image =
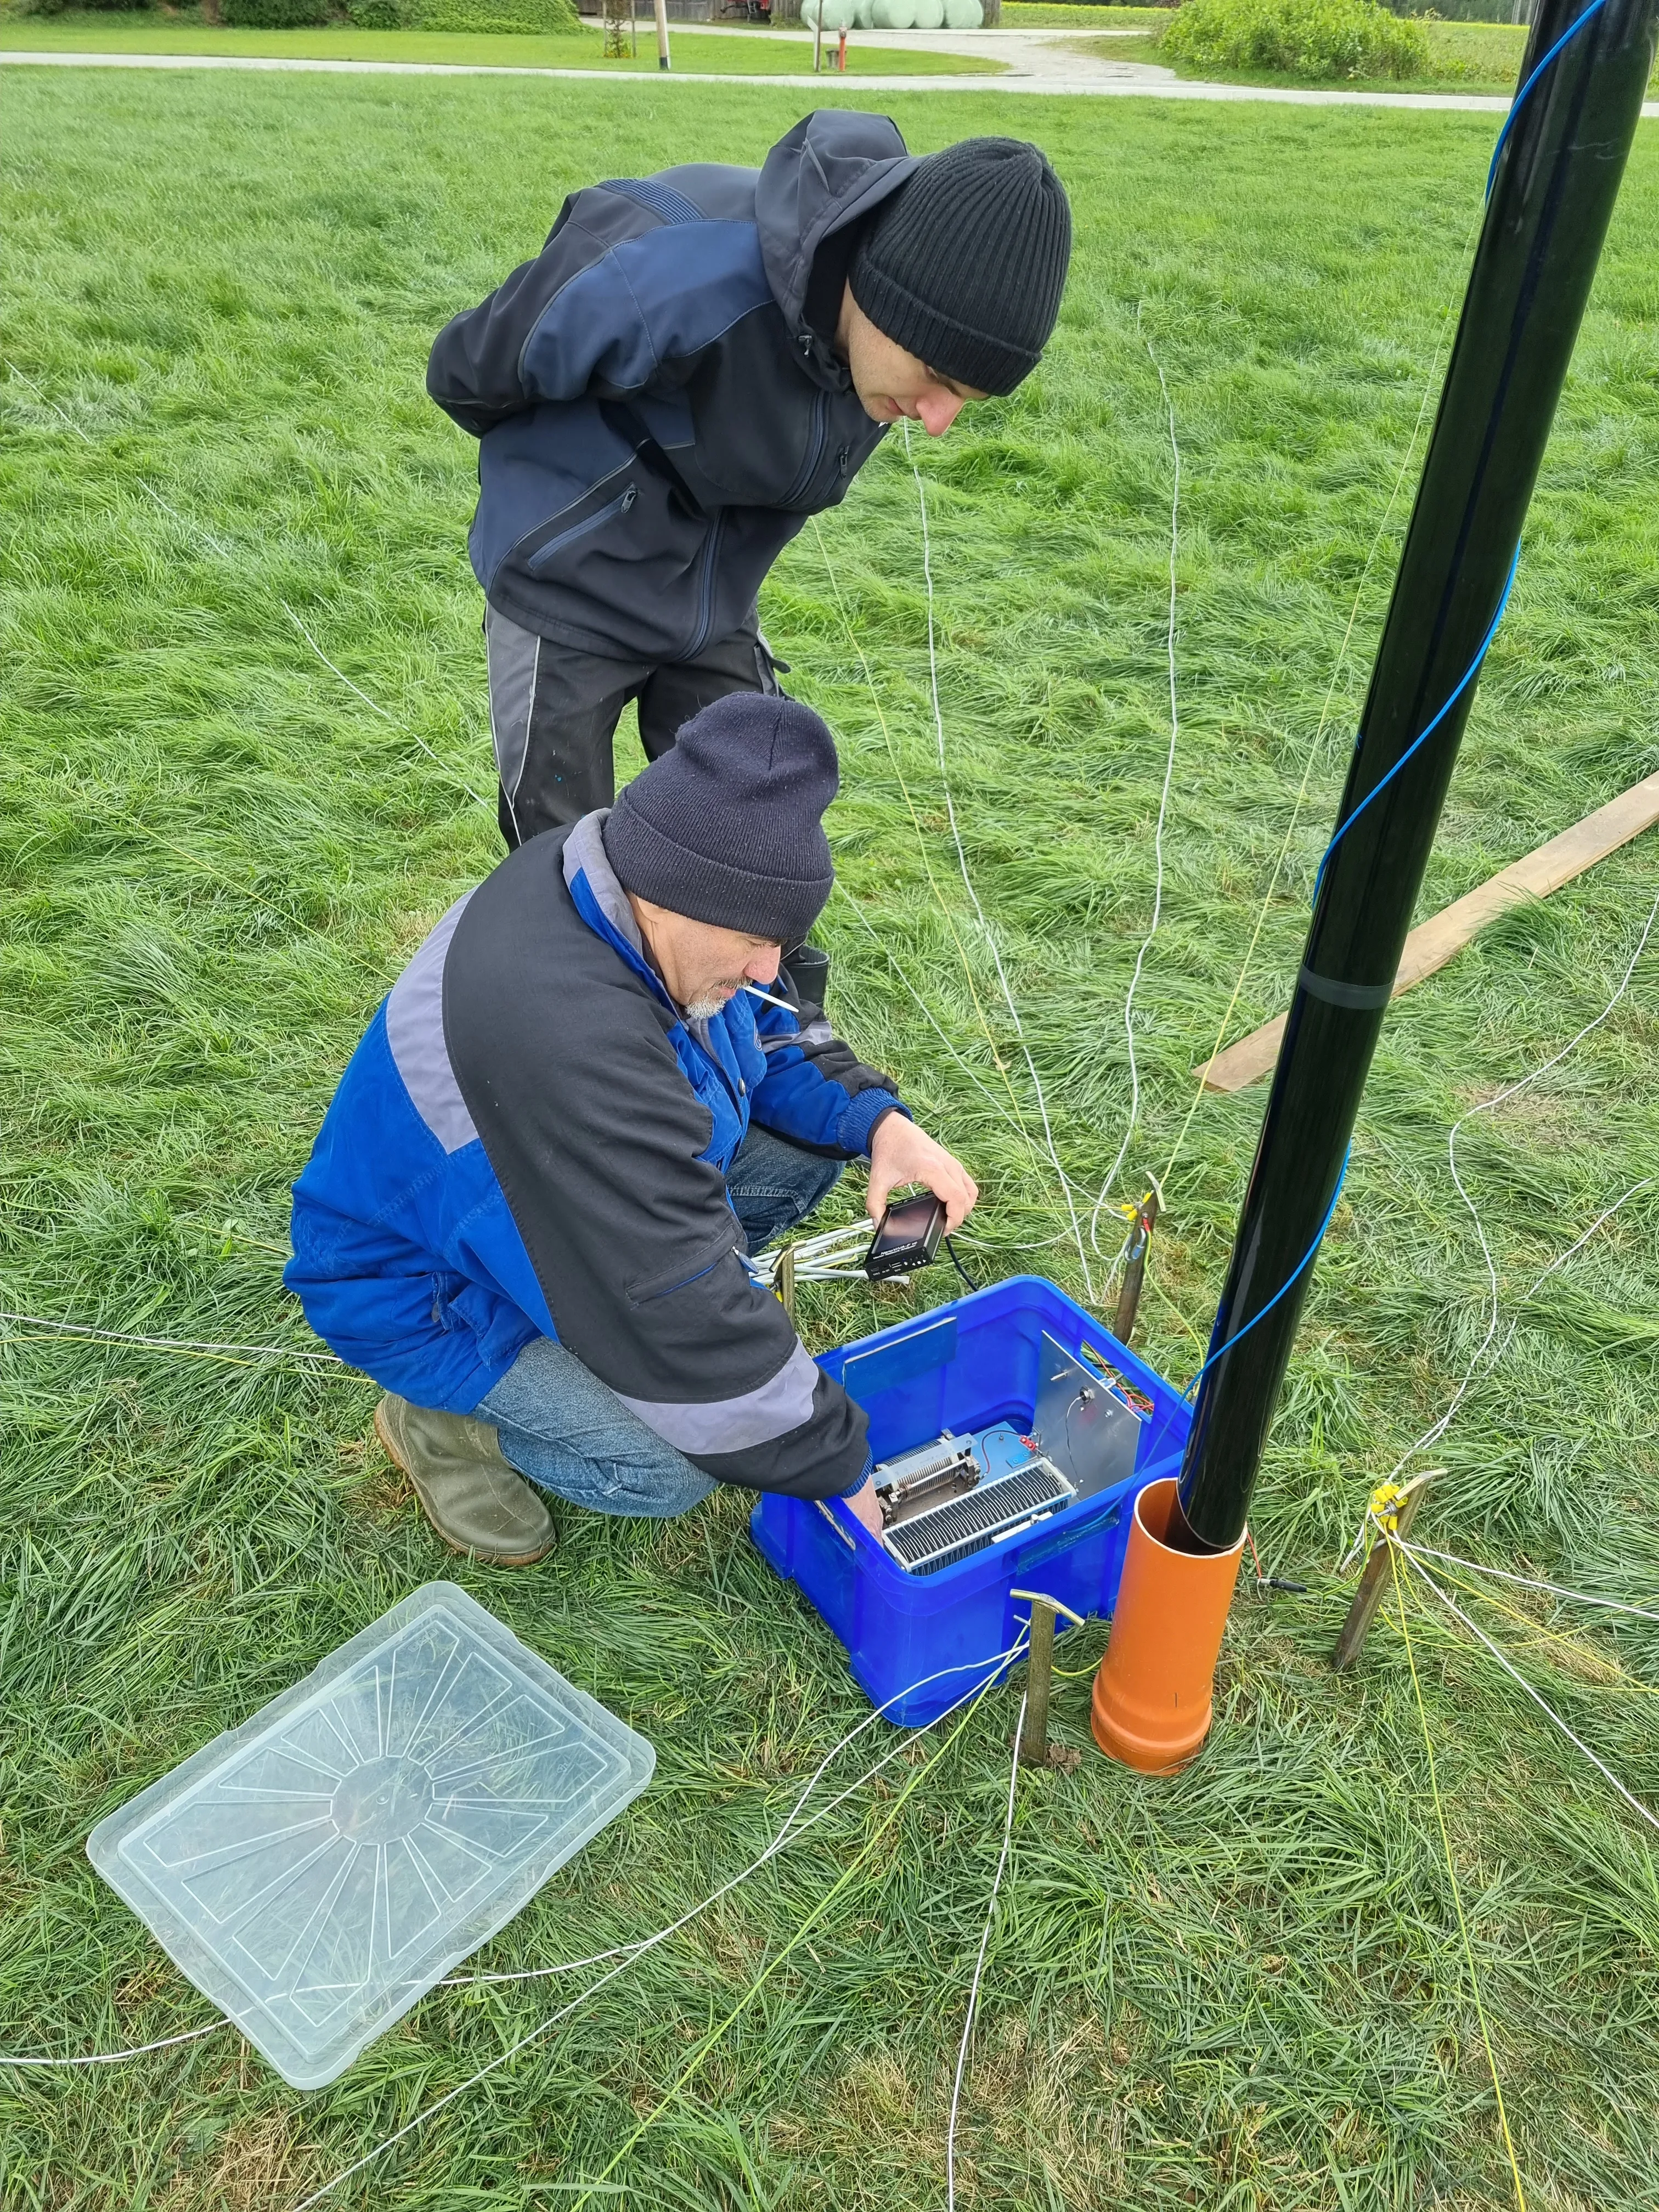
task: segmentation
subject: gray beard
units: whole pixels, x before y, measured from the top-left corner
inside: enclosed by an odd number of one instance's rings
[[[693,1022],[711,1020],[723,1012],[729,1001],[728,997],[724,994],[710,995],[690,1001],[682,1009],[685,1018]]]

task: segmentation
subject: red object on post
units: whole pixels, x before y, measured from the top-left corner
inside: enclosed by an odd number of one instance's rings
[[[1097,1673],[1091,1700],[1091,1727],[1097,1743],[1108,1755],[1144,1773],[1171,1772],[1187,1763],[1201,1747],[1212,1722],[1213,1676],[1223,1630],[1239,1571],[1245,1534],[1226,1553],[1182,1547],[1191,1541],[1180,1512],[1176,1479],[1167,1478],[1145,1486],[1136,1500],[1107,1651]]]
[[[848,33],[845,26],[840,30],[836,65],[837,69],[844,73],[846,69],[846,63]]]

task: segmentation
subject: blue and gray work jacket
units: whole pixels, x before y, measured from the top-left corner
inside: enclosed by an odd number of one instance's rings
[[[811,113],[770,151],[761,170],[702,162],[586,187],[568,198],[541,253],[438,335],[428,369],[430,397],[479,441],[480,495],[469,544],[473,568],[491,605],[525,629],[587,653],[672,664],[753,623],[761,580],[809,515],[837,503],[885,429],[866,414],[831,341],[860,228],[917,167],[890,119],[845,109]]]
[[[846,1493],[868,1467],[865,1416],[802,1347],[778,1300],[752,1280],[725,1178],[751,1121],[806,1148],[842,1158],[863,1155],[882,1115],[902,1109],[888,1079],[860,1063],[828,1029],[739,993],[710,1021],[684,1021],[647,960],[631,910],[607,862],[599,812],[527,842],[444,915],[381,1006],[349,1064],[294,1193],[291,1259],[284,1275],[315,1330],[342,1358],[416,1405],[470,1413],[537,1334],[562,1342],[652,1428],[717,1480],[812,1498]]]

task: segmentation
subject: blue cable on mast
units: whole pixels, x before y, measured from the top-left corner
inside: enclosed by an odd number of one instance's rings
[[[1228,1342],[1212,1352],[1182,1392],[1182,1398],[1189,1398],[1206,1371],[1224,1354],[1233,1349],[1281,1300],[1314,1260],[1340,1198],[1353,1148],[1350,1143],[1330,1205],[1306,1253],[1279,1290]]]
[[[1389,770],[1336,829],[1322,857],[1316,877],[1313,901],[1316,903],[1327,867],[1338,843],[1365,810],[1394,780],[1433,733],[1479,672],[1508,605],[1516,576],[1521,549],[1518,541],[1497,609],[1468,669],[1437,712]],[[1485,195],[1490,198],[1500,156],[1522,106],[1545,72],[1569,43],[1606,6],[1606,0],[1593,0],[1551,46],[1519,88],[1500,131],[1489,167]],[[1286,1294],[1315,1258],[1341,1194],[1352,1155],[1350,1143],[1330,1205],[1308,1250],[1280,1289],[1229,1341],[1211,1353],[1182,1393],[1189,1399],[1204,1376],[1226,1352],[1232,1350]]]
[[[1314,895],[1316,901],[1333,850],[1352,824],[1404,767],[1437,726],[1479,672],[1505,611],[1515,581],[1521,551],[1518,544],[1496,613],[1468,670],[1435,716],[1389,772],[1346,820],[1340,823],[1327,848],[1316,872]],[[1486,183],[1486,197],[1490,198],[1498,162],[1521,109],[1542,76],[1566,46],[1607,3],[1607,0],[1593,0],[1548,49],[1519,88],[1502,127],[1491,160]]]
[[[1437,728],[1478,673],[1505,611],[1516,580],[1521,549],[1517,544],[1498,605],[1470,664],[1447,699],[1419,736],[1353,811],[1340,823],[1328,843],[1316,872],[1313,899],[1316,902],[1327,866],[1338,843],[1365,810],[1395,779]]]
[[[1606,5],[1606,0],[1592,0],[1590,3],[1556,41],[1532,70],[1517,92],[1499,134],[1490,164],[1486,185],[1486,196],[1490,198],[1498,159],[1522,106],[1544,72],[1569,42]]]

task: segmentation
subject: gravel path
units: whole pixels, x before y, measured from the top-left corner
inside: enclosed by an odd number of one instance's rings
[[[1382,107],[1503,114],[1510,104],[1507,96],[1244,86],[1183,81],[1157,64],[1115,61],[1078,50],[1076,40],[1135,36],[1134,32],[991,30],[962,33],[868,31],[856,33],[860,51],[892,52],[895,71],[840,81],[861,91],[962,92],[1062,95],[1153,97],[1188,100]],[[507,76],[663,85],[665,82],[803,88],[803,76],[698,71],[680,76],[497,64],[237,56],[0,51],[0,65],[135,69],[230,70],[348,74]],[[903,76],[902,56],[914,51],[994,58],[1006,66],[1000,76]],[[673,38],[754,37],[757,33],[737,27],[674,24]],[[766,34],[772,40],[811,42],[811,33],[776,29]],[[1647,102],[1644,118],[1659,120],[1659,102]]]

